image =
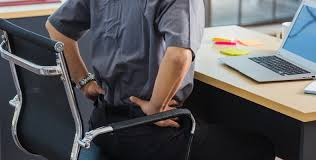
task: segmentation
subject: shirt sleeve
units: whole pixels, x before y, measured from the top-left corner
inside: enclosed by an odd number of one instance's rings
[[[193,53],[193,59],[195,56],[195,54],[199,48],[202,40],[205,23],[205,11],[204,4],[203,0],[165,0],[164,2],[158,10],[158,15],[156,19],[156,22],[158,26],[158,31],[164,36],[165,42],[167,47],[171,47],[171,46],[184,48],[191,49]]]
[[[67,0],[55,13],[48,18],[49,22],[60,32],[66,36],[74,40],[78,40],[90,27],[90,4],[89,0]]]

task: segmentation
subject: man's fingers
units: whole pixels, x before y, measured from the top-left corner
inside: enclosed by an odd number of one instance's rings
[[[91,95],[86,95],[86,98],[87,96],[90,100],[95,101],[97,100],[97,96]]]
[[[105,95],[105,90],[99,86],[98,86],[96,90],[97,90],[98,94],[102,94]]]
[[[148,101],[143,100],[139,98],[132,96],[128,99],[130,99],[130,101],[138,106],[143,110],[145,114],[150,115],[158,112],[154,112],[148,111],[147,113],[144,109],[146,108],[144,108],[148,102]],[[180,126],[177,122],[171,119],[166,120],[161,121],[154,123],[158,126],[163,127],[172,127],[179,128]],[[177,109],[174,107],[169,107],[169,104],[165,109],[165,111],[170,110]],[[177,104],[175,100],[174,102],[171,103],[173,104]]]
[[[166,127],[170,127],[179,128],[180,126],[178,123],[172,120],[166,120],[162,122],[165,124],[162,124]]]
[[[164,111],[168,111],[173,110],[178,108],[167,106],[164,110]]]
[[[167,104],[172,107],[173,106],[177,106],[178,104],[179,103],[175,100],[172,100]]]
[[[165,111],[168,111],[173,110],[178,108],[174,107],[167,106],[165,109]],[[170,120],[176,121],[180,118],[173,118]]]
[[[131,95],[130,100],[131,102],[141,107],[144,105],[145,101],[144,101],[139,98],[132,96]]]
[[[160,121],[156,123],[155,124],[161,127],[171,127],[178,128],[181,126],[176,122],[174,121],[169,119],[169,120]]]

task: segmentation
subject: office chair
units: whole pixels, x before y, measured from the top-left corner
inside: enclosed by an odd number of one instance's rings
[[[95,137],[101,134],[107,134],[128,128],[155,122],[162,120],[184,116],[192,122],[191,128],[188,129],[191,136],[189,142],[191,142],[195,129],[195,121],[190,111],[186,109],[178,109],[174,110],[115,123],[89,131],[83,135],[83,129],[81,117],[78,106],[69,75],[63,53],[64,46],[62,42],[57,42],[17,26],[6,20],[0,19],[0,28],[3,32],[0,50],[1,56],[9,62],[17,94],[9,103],[15,108],[12,124],[12,133],[14,141],[19,148],[26,153],[37,156],[42,156],[50,160],[97,160],[106,159],[97,148],[92,142]],[[186,158],[189,158],[190,145],[188,145],[188,153]]]

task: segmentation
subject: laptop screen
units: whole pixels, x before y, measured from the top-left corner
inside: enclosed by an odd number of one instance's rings
[[[283,49],[284,49],[315,63],[316,63],[316,8],[304,5],[301,10],[287,38],[285,44],[284,42]]]

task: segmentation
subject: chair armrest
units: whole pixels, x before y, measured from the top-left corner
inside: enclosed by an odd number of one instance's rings
[[[147,124],[156,122],[167,119],[180,117],[182,116],[186,117],[190,119],[192,124],[191,133],[192,134],[194,134],[196,125],[195,119],[191,113],[188,109],[174,109],[176,110],[172,110],[155,114],[147,116],[137,118],[120,122],[110,124],[107,126],[101,127],[91,131],[87,132],[86,131],[85,137],[81,140],[78,141],[79,145],[86,148],[90,148],[90,145],[93,139],[99,135],[113,132],[133,127]]]

